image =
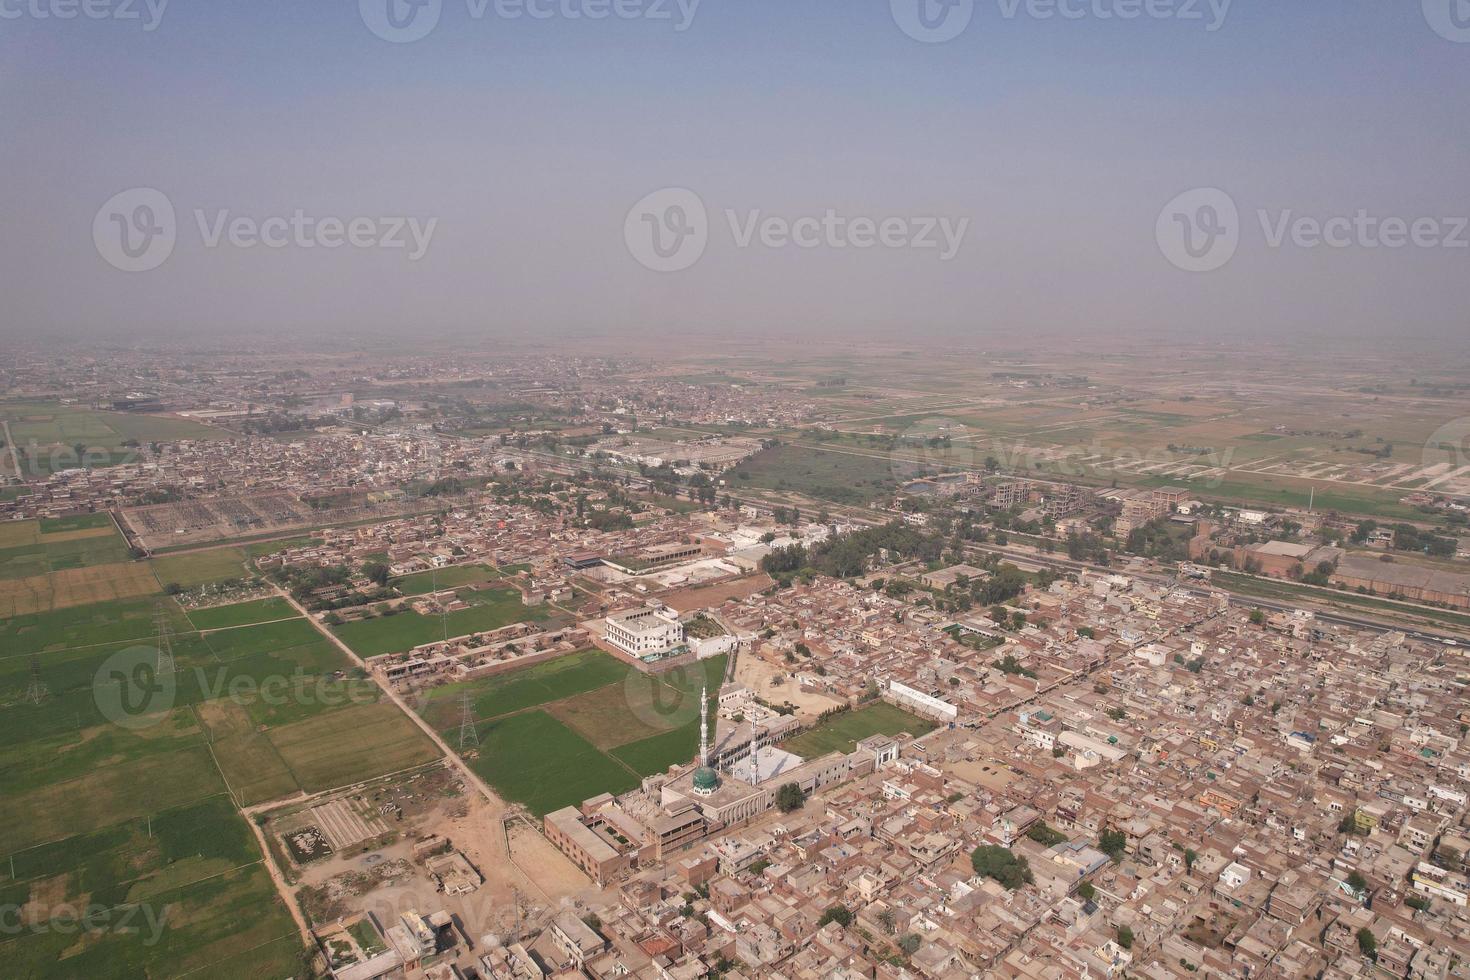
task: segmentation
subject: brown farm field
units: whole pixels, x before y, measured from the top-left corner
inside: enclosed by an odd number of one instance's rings
[[[160,592],[157,581],[146,564],[129,562],[59,570],[51,573],[14,579],[0,579],[0,619],[81,606],[113,600],[151,595]]]

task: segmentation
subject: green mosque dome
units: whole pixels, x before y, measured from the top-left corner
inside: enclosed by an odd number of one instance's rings
[[[693,776],[693,785],[696,790],[712,791],[718,787],[720,780],[716,771],[711,768],[702,766],[696,770]]]

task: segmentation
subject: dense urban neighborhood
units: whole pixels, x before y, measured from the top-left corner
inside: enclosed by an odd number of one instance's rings
[[[1370,435],[1278,435],[1270,396],[1209,410],[1219,430],[1295,446],[1302,490],[1222,491],[1262,465],[1138,452],[1135,466],[1073,467],[1043,466],[1083,450],[1025,435],[1023,460],[979,423],[1061,397],[1084,412],[1174,414],[1164,427],[1200,430],[1197,394],[1138,392],[1031,363],[977,385],[968,423],[881,361],[837,382],[738,370],[714,379],[626,358],[408,359],[374,371],[348,357],[308,359],[285,371],[262,359],[141,358],[123,387],[115,358],[92,374],[36,352],[7,367],[0,568],[3,656],[0,928],[18,976],[193,973],[345,978],[1059,977],[1458,977],[1470,972],[1470,584],[1464,521],[1470,466],[1435,441],[1364,469],[1333,442]]]

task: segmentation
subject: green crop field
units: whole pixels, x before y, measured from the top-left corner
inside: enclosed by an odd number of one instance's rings
[[[84,530],[110,529],[114,527],[111,517],[106,512],[76,515],[59,518],[40,519],[40,530],[42,534],[53,534]]]
[[[212,440],[231,437],[233,433],[182,418],[134,413],[103,411],[52,402],[13,402],[0,406],[0,418],[7,420],[24,472],[29,476],[44,476],[56,470],[77,467],[84,461],[91,466],[108,466],[137,459],[140,444],[187,439]]]
[[[29,614],[0,621],[0,656],[65,649],[145,638],[155,633],[153,615],[156,602],[164,601],[175,630],[189,630],[189,624],[172,600],[138,598],[107,602],[52,612]]]
[[[449,613],[442,623],[439,615],[425,616],[410,610],[391,615],[347,623],[332,629],[355,653],[364,658],[403,651],[441,639],[446,635],[451,637],[492,630],[515,623],[538,621],[549,619],[553,611],[544,606],[525,606],[518,591],[510,589],[476,591],[465,589],[457,593],[470,607]]]
[[[303,791],[317,792],[428,763],[441,757],[432,741],[392,703],[361,705],[326,713],[312,719],[273,730],[269,737]]]
[[[154,752],[132,760],[93,769],[68,779],[51,779],[21,792],[8,792],[0,801],[0,853],[9,853],[68,836],[95,831],[118,821],[197,801],[224,791],[225,787],[204,745],[199,744],[164,752]]]
[[[430,572],[415,573],[393,580],[392,584],[404,597],[427,594],[437,589],[441,590],[458,588],[466,585],[491,581],[500,578],[500,573],[493,567],[481,564],[453,566]]]
[[[298,976],[300,939],[263,866],[253,840],[237,814],[211,814],[209,801],[199,806],[160,814],[153,824],[151,841],[142,821],[120,826],[102,835],[69,841],[53,849],[53,857],[85,851],[82,861],[65,871],[0,887],[0,900],[19,906],[35,901],[45,912],[44,928],[28,928],[4,945],[7,975],[32,978],[180,976],[192,972],[209,976]],[[87,907],[108,910],[91,929],[83,929],[75,919]],[[161,871],[126,866],[136,859],[146,868],[160,860],[173,862]]]
[[[159,583],[164,586],[175,584],[187,589],[203,585],[249,577],[250,573],[246,566],[244,550],[236,547],[224,547],[155,558],[150,561],[150,565]]]
[[[471,697],[476,719],[489,719],[597,689],[624,679],[631,668],[599,650],[587,650],[488,678],[434,688],[420,712],[435,730],[442,732],[457,731],[460,720],[460,700],[467,692]]]
[[[113,525],[106,513],[54,520],[6,522],[0,535],[0,579],[14,579],[45,575],[53,571],[125,562],[130,558],[130,550],[125,540]]]
[[[233,604],[192,610],[187,614],[190,620],[198,630],[210,630],[266,623],[289,619],[300,619],[299,614],[284,598],[273,596],[268,598]]]
[[[727,664],[724,656],[659,674],[647,674],[600,651],[590,649],[494,677],[436,688],[419,711],[436,730],[454,737],[462,718],[461,699],[469,693],[481,741],[480,750],[469,757],[472,765],[500,793],[542,814],[602,792],[620,792],[637,784],[639,778],[692,760],[698,747],[698,692],[707,686],[714,702]]]
[[[206,638],[209,646],[222,662],[257,653],[266,653],[303,646],[329,643],[306,619],[296,618],[232,629],[226,629],[208,634]]]
[[[856,505],[867,504],[896,490],[898,485],[892,462],[885,457],[811,449],[799,446],[784,445],[762,452],[740,464],[728,477],[729,485],[737,490],[750,489],[788,490],[837,503]]]
[[[879,702],[863,708],[838,714],[784,743],[782,748],[810,760],[834,751],[851,752],[858,741],[876,734],[892,736],[904,732],[917,736],[933,731],[937,725],[885,702]]]
[[[603,792],[620,793],[636,787],[640,778],[543,710],[534,709],[480,725],[480,750],[470,765],[506,799],[522,804],[539,816]]]
[[[196,611],[202,634],[171,599],[160,598],[173,628],[174,671],[158,673],[152,598],[114,601],[0,620],[0,905],[26,905],[42,919],[93,906],[136,915],[141,906],[163,918],[153,933],[66,928],[28,930],[5,941],[7,977],[297,975],[300,939],[262,864],[254,837],[237,807],[341,786],[439,759],[434,744],[329,641],[302,618],[260,622],[291,614],[291,607],[276,598]],[[39,705],[26,698],[34,652],[47,691]],[[85,535],[88,527],[72,527],[50,533]]]

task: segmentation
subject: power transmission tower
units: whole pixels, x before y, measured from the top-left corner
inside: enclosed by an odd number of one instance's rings
[[[431,587],[434,594],[434,599],[439,609],[441,621],[442,641],[447,642],[447,608],[437,588],[437,574],[438,566],[436,565],[432,570],[432,583]]]
[[[469,745],[478,748],[480,743],[474,721],[470,695],[466,692],[462,697],[462,718],[460,736],[460,749],[463,753]]]
[[[33,704],[39,705],[48,695],[49,691],[40,674],[40,660],[38,655],[33,654],[30,658],[31,679],[26,696]]]
[[[175,669],[175,662],[172,644],[172,629],[165,605],[161,601],[155,605],[154,620],[158,646],[158,656],[156,673],[160,676],[173,673]]]

